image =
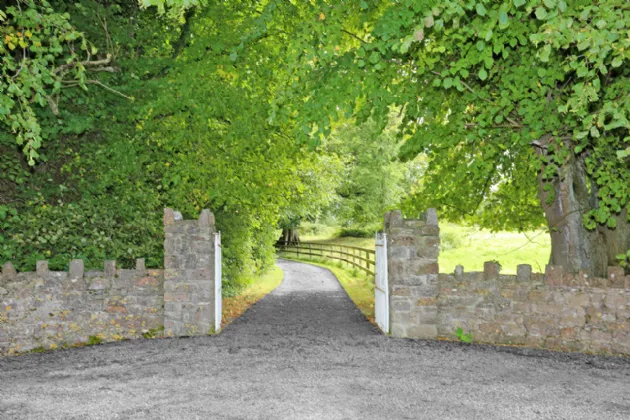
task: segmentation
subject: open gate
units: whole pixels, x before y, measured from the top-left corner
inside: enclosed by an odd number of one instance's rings
[[[214,295],[215,302],[214,306],[215,310],[214,321],[215,319],[214,331],[218,333],[221,329],[222,315],[222,256],[221,237],[221,233],[219,232],[214,235],[215,257],[215,274],[214,278],[215,282]]]
[[[375,320],[380,329],[385,333],[389,333],[389,295],[388,280],[387,257],[387,242],[385,233],[377,233],[376,236],[375,275]]]

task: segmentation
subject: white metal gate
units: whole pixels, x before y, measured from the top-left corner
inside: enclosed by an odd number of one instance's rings
[[[222,314],[222,256],[221,237],[221,233],[215,233],[215,287],[214,291],[215,299],[215,324],[214,329],[217,333],[221,330]]]
[[[387,257],[387,242],[385,233],[376,233],[375,274],[375,313],[376,323],[384,333],[389,333],[389,297],[388,280]]]

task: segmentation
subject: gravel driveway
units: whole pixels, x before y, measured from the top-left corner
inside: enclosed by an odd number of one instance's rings
[[[378,419],[553,419],[630,420],[630,360],[487,346],[387,338],[365,320],[330,272],[322,268],[294,262],[279,261],[286,275],[281,286],[253,307],[218,336],[190,338],[134,341],[0,359],[0,419]]]

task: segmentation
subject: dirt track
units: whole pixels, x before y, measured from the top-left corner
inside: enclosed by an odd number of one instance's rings
[[[383,336],[363,318],[330,272],[321,268],[282,260],[279,264],[285,272],[284,283],[216,337],[144,340],[0,359],[0,419],[471,419],[613,419],[630,420],[630,360],[497,347],[396,339]]]

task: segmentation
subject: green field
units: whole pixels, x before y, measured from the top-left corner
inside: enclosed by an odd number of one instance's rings
[[[501,272],[507,274],[515,274],[517,264],[531,264],[534,271],[543,272],[545,266],[548,262],[550,253],[550,237],[545,231],[523,233],[511,232],[492,232],[472,226],[462,226],[443,222],[440,226],[441,230],[440,272],[445,273],[453,272],[457,264],[463,265],[466,271],[482,271],[484,262],[493,260],[499,262],[502,267]],[[327,227],[321,229],[319,234],[303,234],[301,240],[305,242],[332,243],[363,247],[374,249],[374,238],[334,237],[338,229]]]

